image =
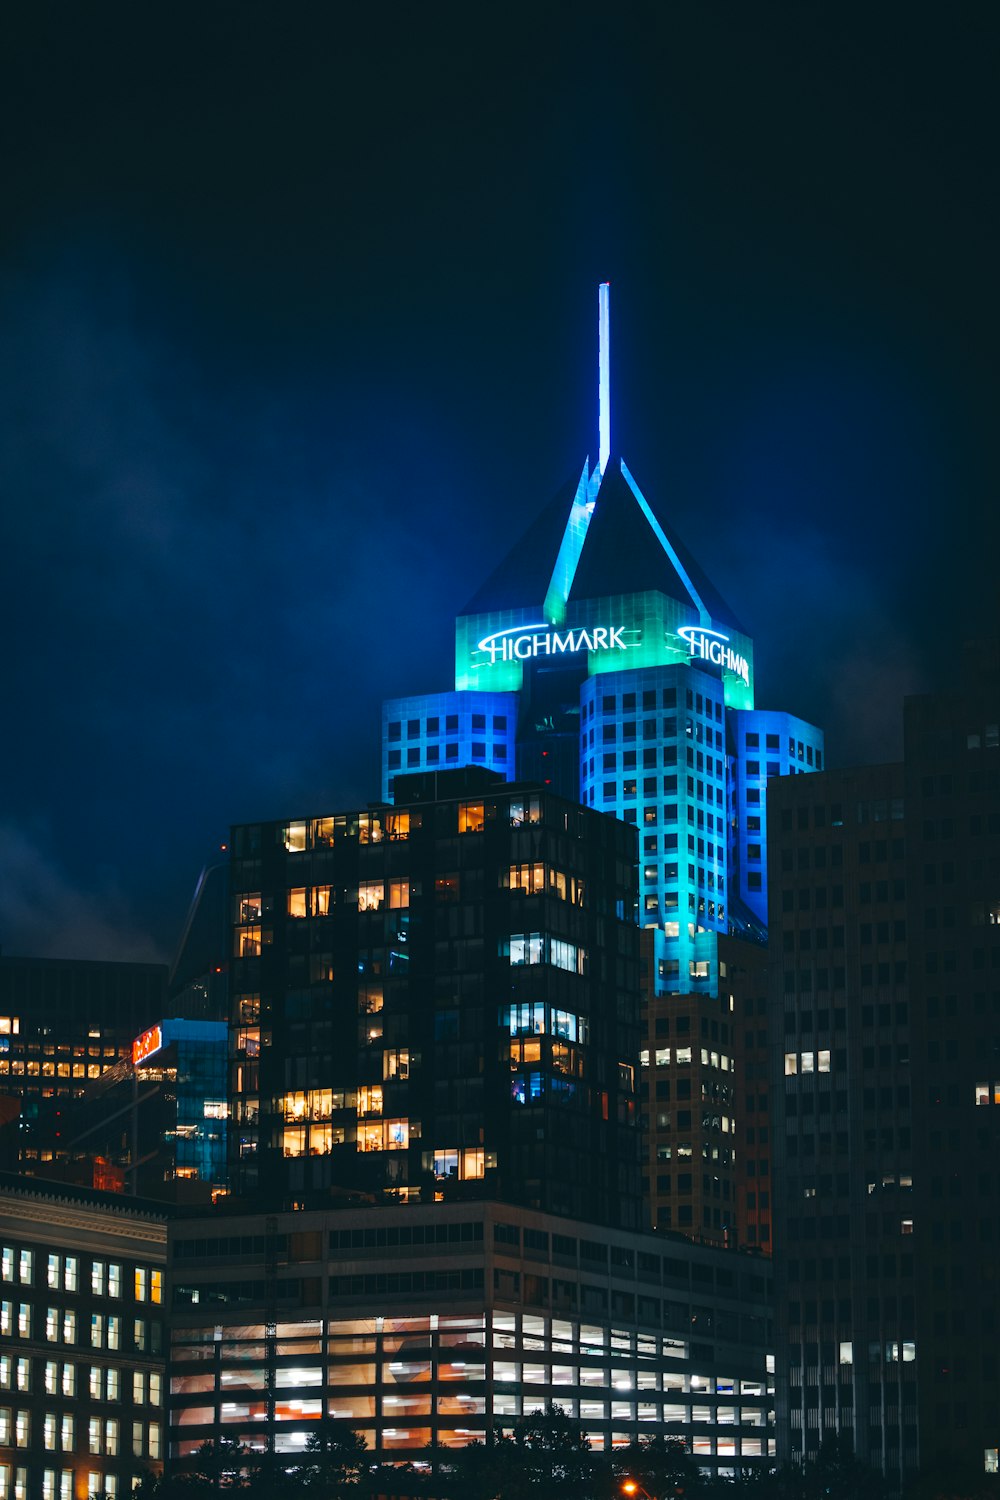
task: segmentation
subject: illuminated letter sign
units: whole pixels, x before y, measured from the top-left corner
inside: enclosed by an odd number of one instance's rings
[[[146,1031],[132,1043],[132,1063],[136,1066],[161,1048],[163,1044],[161,1027],[157,1025]]]
[[[579,651],[628,650],[623,638],[624,627],[596,627],[559,632],[548,628],[544,623],[513,626],[493,633],[478,642],[477,649],[488,655],[490,666],[496,662],[523,661],[543,655],[552,656],[575,653]]]
[[[677,633],[688,644],[691,657],[706,660],[715,665],[723,667],[738,676],[745,684],[749,685],[749,667],[745,658],[734,651],[728,643],[729,637],[717,631],[700,626],[681,626]]]

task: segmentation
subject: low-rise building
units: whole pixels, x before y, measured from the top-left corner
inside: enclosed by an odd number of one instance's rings
[[[127,1496],[146,1471],[161,1472],[164,1443],[165,1346],[163,1327],[167,1230],[162,1207],[138,1200],[1,1173],[0,1178],[0,1495],[5,1500],[81,1500],[85,1497]]]
[[[682,1437],[706,1472],[722,1475],[768,1463],[774,1455],[769,1262],[676,1238],[603,1227],[496,1202],[472,1202],[286,1212],[263,1217],[227,1213],[175,1221],[172,1227],[170,1455],[183,1467],[206,1441],[227,1437],[255,1449],[295,1455],[324,1422],[361,1432],[375,1461],[432,1465],[456,1448],[511,1429],[517,1418],[556,1402],[586,1432],[595,1451],[609,1451],[642,1436]]]

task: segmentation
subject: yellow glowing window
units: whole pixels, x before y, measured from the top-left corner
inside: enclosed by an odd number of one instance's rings
[[[312,888],[310,905],[311,915],[316,916],[329,916],[331,907],[331,886],[318,886]]]
[[[480,802],[460,803],[458,811],[458,833],[467,833],[483,831],[485,819],[484,803]]]
[[[357,1112],[359,1116],[374,1114],[381,1114],[383,1105],[383,1093],[381,1085],[364,1085],[358,1088],[357,1107]]]
[[[237,956],[242,957],[259,956],[261,947],[261,930],[259,926],[240,929],[235,933],[235,952]]]
[[[295,822],[288,824],[284,831],[284,842],[286,850],[291,853],[304,851],[307,846],[307,826],[305,822]]]
[[[410,1054],[408,1049],[389,1049],[383,1055],[383,1076],[384,1080],[395,1079],[404,1080],[409,1078],[410,1070]]]
[[[397,909],[409,907],[410,902],[410,881],[389,881],[389,903],[390,909]]]
[[[288,896],[288,916],[295,918],[304,918],[306,914],[306,888],[289,889]]]
[[[262,911],[262,901],[260,893],[245,893],[236,897],[236,908],[235,919],[241,926],[260,922]]]
[[[390,839],[395,840],[408,839],[410,831],[410,813],[404,812],[392,813],[385,815],[386,830]]]
[[[384,1148],[384,1128],[382,1122],[372,1124],[363,1124],[358,1126],[357,1142],[358,1150],[363,1152],[380,1151]]]
[[[358,902],[358,911],[375,911],[380,909],[385,899],[385,890],[383,882],[364,882],[359,885]]]

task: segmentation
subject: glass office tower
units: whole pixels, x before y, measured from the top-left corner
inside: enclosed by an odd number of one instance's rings
[[[720,971],[718,938],[724,934],[763,944],[767,934],[765,788],[772,777],[823,769],[823,732],[789,713],[755,707],[753,639],[621,460],[607,457],[560,492],[477,592],[456,621],[455,685],[451,691],[387,701],[383,710],[382,791],[391,800],[396,774],[447,764],[478,763],[519,781],[531,780],[638,827],[639,837],[639,922],[653,933],[645,980],[651,1056],[658,1052],[649,1002],[671,996],[671,1007],[655,1006],[660,1026],[684,1015],[696,1039],[713,1040],[731,1063],[728,1075],[695,1080],[712,1098],[733,1087],[737,996]],[[688,1147],[696,1169],[720,1179],[718,1199],[691,1213],[697,1194],[680,1202],[675,1184],[658,1196],[654,1171],[648,1182],[652,1222],[721,1240],[732,1236],[736,1198],[735,1110],[726,1110],[726,1141],[705,1142],[695,1120],[674,1143],[675,1121],[662,1125],[661,1162],[673,1161],[675,1145]],[[649,1065],[647,1125],[670,1115],[655,1104],[655,1064]],[[702,1014],[698,1002],[722,999],[722,1011]]]

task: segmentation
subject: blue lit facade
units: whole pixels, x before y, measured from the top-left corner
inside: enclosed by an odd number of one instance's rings
[[[175,1177],[223,1188],[227,1180],[227,1130],[228,1030],[225,1022],[170,1019],[161,1023],[166,1066],[174,1068],[173,1089],[176,1106],[176,1122],[167,1128],[167,1136],[173,1135]]]
[[[640,1056],[645,1163],[643,1185],[651,1223],[719,1242],[770,1248],[768,1131],[744,1120],[742,1078],[763,1078],[768,1045],[764,1025],[744,1026],[741,1015],[764,1015],[763,946],[768,938],[766,792],[769,779],[825,769],[823,732],[792,714],[756,707],[754,642],[655,502],[609,447],[607,295],[601,295],[601,460],[564,485],[456,619],[454,690],[390,701],[383,712],[383,797],[392,800],[395,774],[469,762],[489,766],[516,781],[540,785],[635,826],[639,835],[638,923],[642,933],[645,1045]]]
[[[518,705],[516,693],[471,691],[450,692],[389,700],[382,707],[382,796],[390,800],[396,775],[423,770],[453,769],[471,764],[497,771],[508,779],[514,778],[516,754],[515,741]]]
[[[753,642],[622,464],[584,474],[561,496],[561,527],[549,527],[549,570],[526,579],[523,560],[535,547],[518,544],[516,566],[502,565],[456,623],[456,687],[448,692],[388,700],[382,719],[382,795],[392,800],[395,775],[471,764],[487,766],[512,780],[537,782],[640,828],[639,924],[655,931],[655,992],[718,995],[718,933],[766,941],[766,785],[769,778],[824,768],[823,732],[788,713],[754,707]],[[467,684],[487,680],[503,686],[488,692]]]

